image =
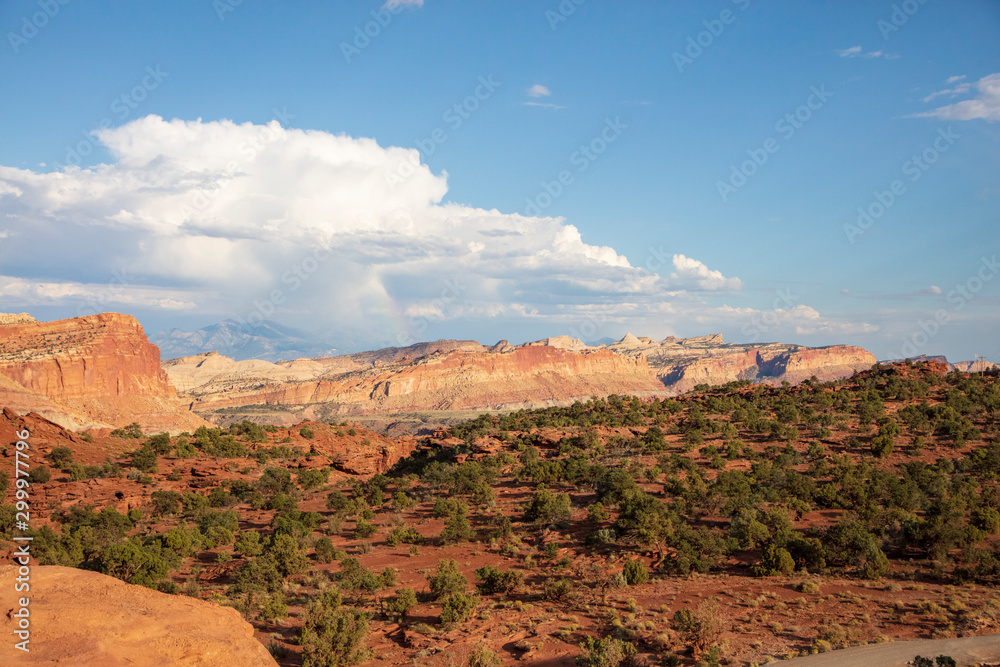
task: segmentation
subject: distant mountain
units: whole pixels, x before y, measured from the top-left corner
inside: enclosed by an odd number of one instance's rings
[[[253,327],[248,326],[231,319],[216,324],[207,326],[192,332],[176,329],[160,332],[150,337],[151,342],[160,347],[162,359],[185,357],[213,351],[235,360],[260,359],[269,361],[292,360],[303,357],[317,357],[330,356],[336,353],[336,349],[305,332],[280,325],[272,321],[264,321]]]

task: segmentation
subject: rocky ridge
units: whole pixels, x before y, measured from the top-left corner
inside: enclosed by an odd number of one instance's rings
[[[160,365],[160,350],[148,340],[139,324],[132,316],[115,313],[102,314],[39,323],[28,316],[6,316],[0,329],[0,403],[19,411],[35,410],[52,421],[72,429],[120,427],[135,421],[146,429],[178,430],[193,429],[205,423],[181,402]]]
[[[273,363],[258,360],[236,361],[213,352],[163,362],[168,376],[198,412],[221,423],[247,405],[264,412],[295,407],[288,419],[325,418],[339,414],[370,414],[415,411],[514,409],[547,406],[612,394],[671,395],[690,390],[699,384],[720,384],[741,380],[770,384],[797,383],[814,376],[823,381],[846,376],[874,365],[875,357],[861,348],[843,345],[818,348],[781,344],[726,344],[719,334],[683,339],[669,337],[660,341],[628,334],[611,345],[588,346],[570,336],[558,336],[513,346],[506,340],[489,347],[474,341],[443,340],[356,354]]]

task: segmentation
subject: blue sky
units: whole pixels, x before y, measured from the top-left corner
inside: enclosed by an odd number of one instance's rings
[[[996,2],[802,2],[793,6],[755,2],[406,2],[402,3],[38,2],[15,0],[0,5],[0,81],[7,103],[0,107],[0,308],[48,319],[104,310],[134,313],[150,333],[173,327],[191,330],[229,317],[252,324],[264,317],[318,333],[343,351],[443,337],[519,341],[566,333],[591,340],[625,334],[689,336],[720,332],[730,341],[863,345],[881,359],[925,353],[1000,361],[1000,279],[993,259],[1000,249],[1000,9]]]

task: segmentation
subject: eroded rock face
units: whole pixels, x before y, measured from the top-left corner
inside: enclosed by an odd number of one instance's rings
[[[629,334],[608,346],[589,347],[574,338],[559,336],[512,347],[506,340],[488,348],[473,341],[439,341],[345,356],[295,360],[291,362],[236,361],[211,353],[167,361],[163,366],[197,411],[207,415],[218,409],[245,406],[333,406],[326,415],[437,410],[511,409],[541,407],[608,395],[671,395],[687,391],[699,384],[715,385],[740,380],[777,384],[786,380],[794,384],[814,376],[821,380],[840,378],[872,366],[876,358],[860,348],[845,346],[810,348],[781,344],[726,344],[718,334],[686,339],[670,337],[660,341]]]
[[[93,572],[58,566],[36,566],[31,569],[30,592],[15,592],[16,567],[5,565],[0,567],[0,631],[7,639],[0,644],[0,665],[71,665],[78,667],[125,665],[136,667],[160,667],[167,665],[215,667],[222,665],[253,667],[273,667],[278,665],[263,645],[254,639],[254,630],[235,609],[183,596],[165,594]],[[23,595],[30,595],[30,653],[14,648],[16,620],[10,615],[20,608],[17,599]]]
[[[11,323],[0,325],[0,373],[5,379],[0,388],[14,408],[44,410],[49,418],[72,428],[95,426],[122,426],[135,421],[148,430],[185,430],[205,423],[182,404],[161,367],[159,349],[149,342],[141,326],[132,316],[115,313],[101,314],[48,322],[15,320]]]

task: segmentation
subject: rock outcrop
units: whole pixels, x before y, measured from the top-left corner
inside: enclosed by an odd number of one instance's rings
[[[0,327],[0,396],[3,403],[19,411],[34,410],[63,425],[72,428],[122,426],[135,421],[148,430],[188,430],[204,423],[179,400],[160,364],[159,349],[148,341],[140,325],[132,316],[115,313],[102,314],[47,322],[28,321],[21,318]]]
[[[73,665],[77,667],[106,667],[110,665],[214,667],[223,664],[250,667],[274,667],[278,665],[263,645],[254,638],[254,630],[235,609],[183,596],[166,594],[93,572],[58,566],[33,566],[30,572],[30,592],[15,592],[16,566],[0,565],[0,604],[5,612],[0,618],[0,631],[7,638],[0,646],[0,665]],[[20,607],[20,597],[30,598],[30,653],[14,648],[17,637],[13,634],[19,619],[12,617]]]
[[[213,352],[164,362],[167,373],[199,413],[225,424],[241,406],[252,406],[255,414],[283,412],[282,419],[291,424],[302,419],[326,419],[341,414],[371,414],[421,411],[507,409],[541,407],[612,394],[671,395],[689,390],[699,384],[721,384],[739,379],[776,384],[785,381],[796,383],[814,376],[823,381],[846,376],[875,364],[874,356],[859,348],[844,346],[813,348],[779,344],[727,345],[718,334],[687,339],[668,338],[661,341],[629,334],[608,346],[589,347],[573,337],[559,336],[514,346],[503,340],[489,348],[474,341],[438,341],[344,356],[301,359],[292,362],[234,361]]]

